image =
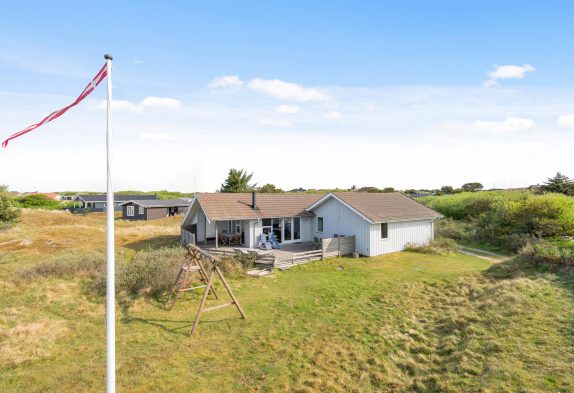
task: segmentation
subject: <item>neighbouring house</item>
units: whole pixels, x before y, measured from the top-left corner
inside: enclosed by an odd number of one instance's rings
[[[76,199],[77,195],[77,194],[75,195],[62,195],[61,198],[62,201],[74,201]]]
[[[372,256],[404,250],[406,244],[425,244],[434,239],[434,221],[443,216],[400,193],[335,192],[322,195],[297,194],[215,193],[199,193],[194,197],[182,223],[182,230],[194,233],[197,244],[214,240],[217,246],[220,233],[239,235],[242,246],[253,248],[258,246],[262,234],[268,235],[272,233],[279,243],[309,242],[324,238],[355,236],[355,251],[361,255]]]
[[[78,203],[80,208],[92,211],[104,211],[106,207],[106,202],[107,198],[106,194],[99,194],[97,195],[77,195],[74,201]],[[118,211],[122,210],[121,205],[122,203],[134,200],[157,200],[157,195],[127,195],[121,194],[119,195],[114,195],[114,209]]]
[[[187,209],[190,204],[190,200],[180,199],[176,199],[172,200],[134,200],[122,203],[121,205],[122,211],[122,218],[130,220],[151,220],[183,214],[187,213]]]

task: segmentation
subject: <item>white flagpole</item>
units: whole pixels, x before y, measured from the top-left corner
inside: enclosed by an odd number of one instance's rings
[[[114,242],[115,238],[114,231],[114,198],[112,180],[112,61],[113,57],[107,53],[105,56],[107,71],[107,130],[106,137],[107,159],[107,196],[106,219],[106,236],[107,275],[106,296],[106,393],[115,393],[116,378],[115,359],[115,246]]]

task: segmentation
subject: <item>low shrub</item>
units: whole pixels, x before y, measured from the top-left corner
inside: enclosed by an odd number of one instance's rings
[[[472,241],[476,235],[476,231],[472,223],[464,221],[447,218],[445,218],[436,222],[435,223],[435,236],[437,239],[444,238],[452,239],[465,242]]]
[[[185,252],[181,247],[155,249],[137,252],[131,261],[118,254],[116,258],[116,292],[122,296],[133,299],[142,296],[159,297],[171,289],[178,273],[184,262]],[[16,276],[18,281],[30,281],[41,278],[51,277],[68,278],[85,276],[91,280],[85,288],[90,295],[104,296],[106,291],[106,259],[104,253],[93,251],[81,251],[77,250],[58,255],[31,267],[19,271]],[[253,266],[255,256],[238,254],[234,256],[222,258],[219,262],[219,267],[226,276],[233,277],[242,276],[246,269]],[[211,267],[209,262],[204,262],[207,271]],[[190,277],[195,280],[197,276]]]
[[[419,253],[430,254],[441,254],[439,255],[449,254],[454,252],[458,249],[456,243],[453,239],[445,238],[441,238],[433,241],[430,244],[426,245],[406,244],[405,250]]]
[[[219,260],[218,264],[223,273],[227,276],[232,277],[238,277],[244,274],[246,270],[247,270],[253,267],[255,260],[255,255],[238,253],[232,256],[228,256],[224,257]]]
[[[69,278],[83,276],[94,278],[105,275],[105,271],[106,259],[104,254],[94,251],[73,250],[60,254],[31,267],[20,270],[16,274],[17,280],[28,281],[32,281],[39,278],[48,277]]]
[[[125,294],[133,298],[141,296],[149,296],[158,297],[171,288],[178,273],[184,262],[184,251],[180,248],[164,248],[155,250],[146,250],[138,252],[131,261],[123,260],[119,260],[116,267],[116,292]],[[91,288],[94,293],[98,295],[104,295],[106,290],[106,278],[105,273],[96,277]]]
[[[60,202],[53,200],[42,194],[32,194],[28,195],[22,196],[15,198],[16,203],[21,207],[25,208],[42,209],[58,209],[61,207]]]
[[[574,267],[574,244],[570,243],[563,244],[544,242],[540,242],[538,243],[529,243],[520,250],[520,254],[529,261],[539,264],[542,263],[560,267],[566,267],[570,268]]]
[[[21,210],[14,204],[12,196],[11,198],[7,193],[0,192],[0,230],[2,230],[2,227],[8,227],[8,224],[15,222],[19,219],[21,215]]]

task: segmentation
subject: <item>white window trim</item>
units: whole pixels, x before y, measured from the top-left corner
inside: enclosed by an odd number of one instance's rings
[[[138,206],[138,214],[142,215],[143,213],[144,215],[144,207],[142,206]]]
[[[134,216],[134,206],[127,206],[127,216],[132,217]]]

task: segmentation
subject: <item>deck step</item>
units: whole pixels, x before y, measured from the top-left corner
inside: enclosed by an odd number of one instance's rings
[[[246,272],[247,275],[259,277],[269,275],[273,273],[273,269],[271,268],[255,268]]]

